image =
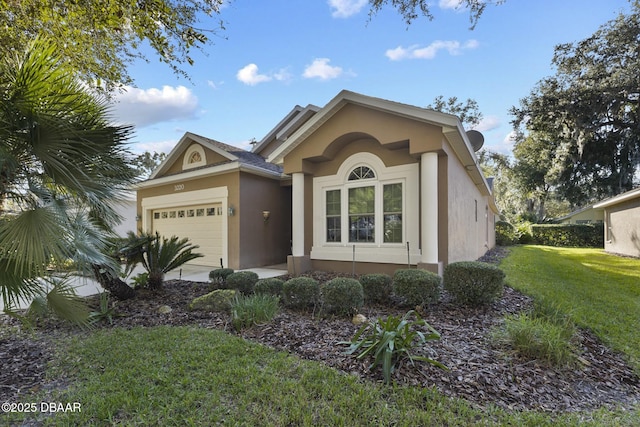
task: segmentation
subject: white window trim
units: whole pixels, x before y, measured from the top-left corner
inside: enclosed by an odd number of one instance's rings
[[[185,151],[185,155],[183,159],[183,170],[204,166],[206,165],[206,158],[204,148],[199,144],[195,143],[190,145],[188,149]],[[189,163],[189,160],[194,153],[200,154],[200,162]]]
[[[372,153],[358,153],[351,156],[344,161],[335,175],[313,178],[313,202],[314,206],[313,223],[313,245],[310,255],[312,259],[344,261],[353,261],[355,245],[355,261],[383,263],[405,264],[409,261],[413,264],[420,262],[421,254],[419,247],[419,163],[387,167],[381,159]],[[348,188],[363,187],[375,185],[376,243],[349,242],[348,211]],[[403,196],[403,243],[383,243],[383,185],[402,182]],[[326,191],[341,189],[341,242],[326,242]],[[348,181],[348,175],[357,166],[368,166],[375,172],[376,178],[353,181]],[[409,258],[407,254],[407,241],[410,249]]]

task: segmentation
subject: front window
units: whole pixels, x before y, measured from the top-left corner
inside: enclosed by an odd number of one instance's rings
[[[388,243],[392,244],[403,243],[404,235],[403,210],[404,204],[404,191],[402,182],[392,182],[380,180],[372,168],[365,166],[357,166],[347,174],[343,189],[327,189],[324,193],[325,226],[324,230],[327,243],[354,243],[377,244]]]
[[[350,188],[349,191],[348,209],[349,213],[349,242],[375,242],[375,186],[364,187]]]
[[[395,183],[393,184],[388,184],[383,186],[383,204],[384,226],[384,243],[402,243],[402,183]]]

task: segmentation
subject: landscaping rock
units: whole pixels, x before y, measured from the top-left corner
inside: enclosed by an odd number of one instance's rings
[[[163,305],[158,308],[158,313],[163,314],[167,314],[172,312],[173,311],[171,307],[167,305]]]

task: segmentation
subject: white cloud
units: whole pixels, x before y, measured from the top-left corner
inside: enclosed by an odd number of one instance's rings
[[[497,128],[501,125],[499,117],[495,116],[487,116],[482,119],[473,129],[481,132],[485,132],[493,130]]]
[[[183,119],[191,119],[197,117],[198,107],[198,99],[189,89],[183,86],[174,87],[166,85],[160,89],[156,88],[142,89],[126,86],[122,92],[115,95],[114,113],[117,120],[122,123],[132,124],[138,127],[143,127],[162,122]]]
[[[462,1],[463,0],[439,0],[438,6],[442,9],[457,9],[461,7]]]
[[[257,65],[253,63],[247,65],[238,71],[236,76],[238,80],[248,85],[253,86],[263,82],[266,82],[272,80],[272,77],[264,74],[259,74]]]
[[[461,54],[463,50],[476,49],[479,45],[479,41],[471,39],[463,43],[456,41],[447,41],[437,40],[425,47],[421,47],[418,45],[413,45],[406,48],[401,46],[399,46],[393,49],[389,49],[384,53],[391,61],[397,61],[407,59],[433,59],[440,50],[445,50],[451,55],[457,55]]]
[[[177,144],[178,140],[164,140],[166,141],[143,142],[136,143],[132,145],[132,151],[136,154],[141,154],[147,151],[151,153],[155,152],[169,154],[176,144]]]
[[[333,66],[329,65],[330,59],[326,58],[316,58],[311,64],[307,66],[303,74],[303,78],[318,78],[322,80],[326,80],[333,79],[339,77],[343,73],[343,69],[338,66]]]
[[[355,14],[359,13],[362,9],[368,2],[367,0],[328,0],[328,3],[332,10],[332,17],[337,18],[346,18]]]

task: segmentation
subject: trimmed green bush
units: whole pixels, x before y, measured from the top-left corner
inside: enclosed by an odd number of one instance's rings
[[[320,290],[318,281],[309,277],[298,277],[287,280],[283,285],[282,296],[283,303],[286,307],[294,309],[300,309],[315,308],[320,301]]]
[[[221,288],[225,287],[226,279],[229,275],[234,273],[234,270],[230,268],[220,268],[210,271],[209,276],[212,283],[216,286]]]
[[[538,224],[532,225],[532,235],[534,243],[547,246],[568,247],[589,247],[604,248],[604,225],[601,223],[597,224]]]
[[[505,274],[497,267],[490,264],[479,262],[457,262],[449,264],[445,267],[443,277],[444,289],[448,291],[456,302],[460,304],[472,306],[477,306],[489,304],[497,299],[502,295],[504,288],[504,280]]]
[[[321,291],[323,307],[323,311],[327,313],[332,313],[340,315],[354,315],[363,306],[364,300],[363,288],[361,284],[358,280],[350,278],[336,278],[331,280],[322,286]]]
[[[370,303],[388,303],[393,289],[393,281],[390,275],[384,274],[368,274],[360,276],[360,282],[363,288],[365,302]]]
[[[246,295],[252,294],[254,290],[255,285],[259,279],[258,275],[254,272],[250,271],[238,271],[240,272],[235,272],[227,276],[226,281],[226,286],[230,289],[234,289]]]
[[[257,281],[254,288],[254,294],[269,295],[281,297],[282,292],[284,281],[280,279],[276,278],[265,278]]]
[[[401,269],[396,271],[393,277],[393,293],[402,300],[402,305],[415,307],[437,302],[440,295],[441,278],[436,274],[425,270],[417,269]]]
[[[517,243],[516,231],[514,227],[511,223],[504,221],[497,221],[495,225],[495,236],[496,244],[500,246],[508,246]]]
[[[189,306],[189,309],[193,311],[229,312],[231,310],[232,304],[237,292],[235,290],[225,289],[219,289],[194,299]]]
[[[232,317],[232,323],[235,329],[239,331],[245,328],[260,324],[265,323],[273,319],[278,310],[279,300],[278,296],[257,294],[249,296],[236,295],[232,303],[231,311]]]

